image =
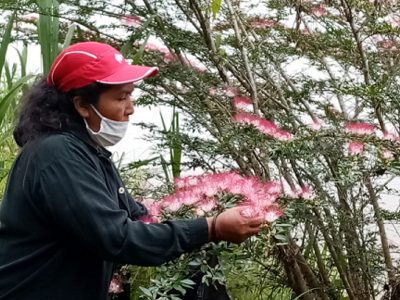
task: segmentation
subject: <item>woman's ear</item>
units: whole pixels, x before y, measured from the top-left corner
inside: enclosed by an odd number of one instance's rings
[[[90,110],[89,105],[80,97],[78,96],[73,98],[73,101],[75,108],[80,115],[84,118],[88,118],[90,116],[89,111]]]

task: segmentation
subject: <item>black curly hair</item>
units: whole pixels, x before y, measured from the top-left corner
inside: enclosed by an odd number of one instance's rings
[[[83,123],[83,119],[76,110],[73,101],[73,97],[80,97],[89,104],[96,105],[98,102],[101,94],[108,90],[111,86],[103,84],[97,82],[81,88],[71,90],[67,92],[61,92],[55,87],[48,84],[45,78],[39,78],[33,85],[22,100],[22,105],[18,122],[14,130],[14,138],[17,144],[22,147],[26,144],[35,140],[40,136],[49,135],[62,132],[74,125]]]

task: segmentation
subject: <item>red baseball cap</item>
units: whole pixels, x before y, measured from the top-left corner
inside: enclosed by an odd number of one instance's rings
[[[97,82],[108,84],[114,84],[133,83],[148,77],[155,76],[158,72],[158,68],[154,67],[138,66],[128,64],[119,51],[107,44],[94,42],[84,42],[72,45],[65,49],[57,58],[51,67],[50,72],[47,78],[47,82],[51,85],[55,85],[61,92],[66,92],[72,89],[79,88]]]

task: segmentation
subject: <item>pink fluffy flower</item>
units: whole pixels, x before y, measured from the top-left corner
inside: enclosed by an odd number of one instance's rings
[[[348,150],[350,150],[348,151],[354,155],[362,154],[364,149],[364,143],[362,142],[357,141],[354,141],[350,142]]]
[[[139,217],[139,220],[146,224],[157,223],[159,223],[159,221],[157,217],[149,215],[147,215],[145,216]]]
[[[235,97],[234,100],[234,106],[239,109],[246,109],[250,107],[248,106],[252,106],[252,103],[250,99],[245,97]]]
[[[114,274],[111,282],[109,288],[109,293],[115,293],[115,294],[123,292],[122,285],[122,279],[120,275],[118,274]]]
[[[234,121],[237,121],[241,123],[247,124],[251,124],[258,128],[261,132],[265,134],[272,135],[279,129],[274,123],[266,120],[257,116],[252,115],[247,113],[239,113],[234,116]]]
[[[309,125],[309,128],[316,131],[320,130],[324,123],[322,120],[316,119],[317,120],[313,120],[313,123]]]
[[[390,23],[393,28],[399,27],[400,25],[400,20],[399,18],[395,18],[391,20],[391,23]]]
[[[257,19],[259,20],[255,20],[252,22],[252,26],[257,28],[261,28],[265,29],[266,27],[270,27],[274,25],[274,21],[269,19]]]
[[[304,199],[308,200],[312,200],[316,197],[315,196],[312,192],[310,187],[302,187],[301,190],[302,190],[300,196]]]
[[[162,202],[162,206],[167,209],[171,211],[177,211],[182,207],[183,203],[181,202],[181,198],[177,197],[174,195],[170,196],[167,196],[163,198]]]
[[[302,34],[307,35],[311,34],[310,33],[309,30],[305,29],[303,31],[302,29]]]
[[[201,201],[197,204],[197,207],[201,210],[205,212],[209,212],[210,211],[215,207],[217,202],[215,198],[213,197],[209,197]]]
[[[233,87],[226,87],[225,92],[226,90],[226,95],[231,98],[233,98],[239,95],[239,93],[237,89]]]
[[[284,213],[283,209],[276,205],[272,205],[268,207],[263,211],[263,215],[265,216],[265,220],[270,223],[275,221],[283,215]]]
[[[150,43],[147,43],[145,46],[145,50],[148,51],[155,51],[159,50],[158,46],[154,44]]]
[[[167,53],[165,53],[163,57],[164,62],[167,63],[173,62],[177,61],[177,57],[173,54],[169,52]]]
[[[395,141],[399,142],[400,140],[400,138],[394,133],[385,132],[383,134],[384,136],[384,140],[388,140]]]
[[[382,157],[387,160],[392,158],[393,156],[393,152],[387,149],[383,149],[382,152]]]
[[[325,7],[326,6],[320,5],[321,6],[312,8],[312,11],[315,16],[318,17],[324,16],[328,14],[328,12]]]
[[[366,123],[347,123],[345,127],[345,131],[350,133],[359,134],[372,134],[374,131],[374,126]]]
[[[242,210],[240,210],[240,214],[244,217],[250,218],[257,217],[259,216],[261,211],[259,207],[253,206],[244,206]]]
[[[288,141],[292,140],[292,136],[290,132],[279,129],[277,129],[275,133],[271,135],[275,138],[281,141]]]
[[[125,16],[120,18],[120,21],[122,25],[131,26],[135,28],[137,28],[141,27],[141,19],[139,17],[135,16]]]
[[[217,88],[213,88],[215,87],[209,89],[209,94],[212,95],[216,95],[217,93]]]
[[[159,216],[161,215],[161,207],[162,209],[161,203],[158,202],[154,202],[150,204],[146,204],[146,207],[150,215]]]

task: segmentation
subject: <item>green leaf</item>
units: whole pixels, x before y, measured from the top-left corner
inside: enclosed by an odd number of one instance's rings
[[[168,164],[167,163],[161,154],[160,153],[160,158],[162,166],[166,179],[167,183],[170,183],[170,181],[168,173],[168,166],[167,168]]]
[[[185,279],[181,281],[182,284],[193,285],[197,284],[193,281],[189,279]]]
[[[174,286],[174,288],[178,291],[182,293],[182,295],[185,295],[186,294],[186,290],[181,286]]]
[[[146,46],[147,42],[151,35],[151,32],[149,32],[144,42],[141,46],[138,52],[133,59],[132,65],[138,65],[139,63]]]
[[[25,77],[24,77],[19,80],[13,85],[13,89],[2,99],[0,99],[0,125],[1,125],[3,121],[7,111],[10,105],[20,90],[23,85],[30,79],[35,76],[33,75],[29,75]]]
[[[12,14],[10,17],[9,21],[8,21],[6,29],[2,37],[2,41],[0,45],[0,77],[2,72],[2,71],[5,61],[7,50],[10,43],[11,36],[11,32],[13,27],[14,17],[15,19],[15,14]]]
[[[64,50],[68,47],[69,47],[75,30],[77,26],[76,24],[72,24],[69,28],[62,47],[62,50]]]
[[[150,290],[140,286],[139,288],[140,288],[143,293],[147,296],[151,297],[152,299],[152,295],[150,291]]]
[[[219,33],[216,37],[215,45],[216,43],[216,49],[219,49],[220,47],[221,40],[221,36]]]
[[[221,0],[213,0],[212,7],[213,16],[214,20],[216,18],[216,14],[219,12],[221,4]]]

